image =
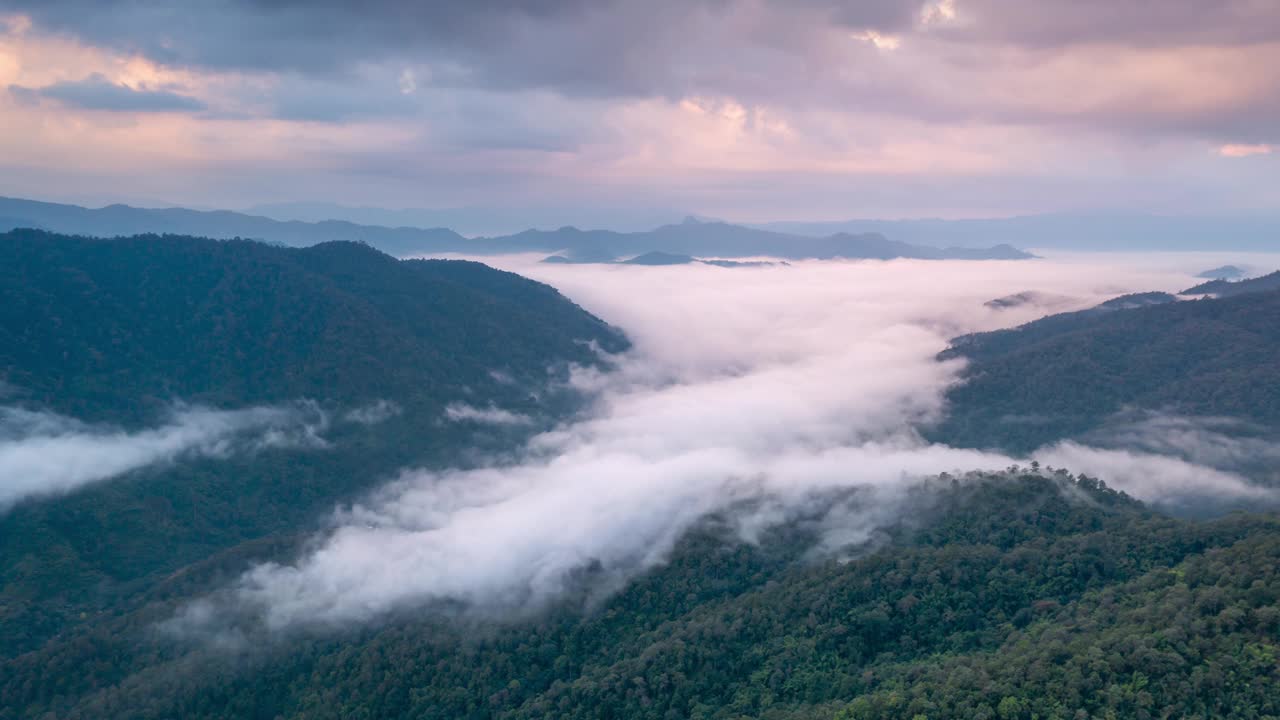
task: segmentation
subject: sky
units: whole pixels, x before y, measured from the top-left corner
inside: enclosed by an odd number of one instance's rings
[[[749,222],[877,217],[966,217],[1118,209],[1167,213],[1276,211],[1280,205],[1280,36],[1280,0],[535,0],[206,1],[0,0],[0,194],[96,205],[112,202],[233,208],[301,201],[404,208],[515,207],[660,208]]]

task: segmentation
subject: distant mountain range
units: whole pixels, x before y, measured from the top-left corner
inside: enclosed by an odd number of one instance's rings
[[[100,209],[0,197],[0,231],[26,227],[61,233],[95,236],[122,236],[146,233],[170,233],[222,239],[244,238],[291,246],[307,246],[332,241],[357,241],[396,256],[443,253],[490,254],[525,252],[561,253],[570,260],[607,262],[652,252],[715,258],[768,256],[792,259],[883,259],[906,258],[929,259],[1025,259],[1033,256],[1006,244],[987,248],[940,248],[892,241],[877,233],[837,233],[822,237],[810,237],[693,219],[644,232],[622,232],[565,227],[555,230],[529,230],[509,236],[468,238],[446,228],[385,227],[332,220],[318,222],[284,221],[227,211],[199,211],[179,208],[147,209],[114,204]]]
[[[1010,260],[1032,258],[1030,254],[1006,245],[980,249],[964,248],[942,248],[914,245],[890,240],[876,233],[858,234],[839,233],[825,237],[808,237],[786,234],[719,222],[709,222],[688,218],[682,223],[663,226],[649,232],[623,233],[601,230],[582,231],[575,228],[563,228],[553,231],[529,230],[509,237],[486,240],[513,248],[557,248],[563,258],[575,262],[609,262],[633,256],[686,256],[700,258],[776,257],[790,259],[889,259],[904,258],[925,259]]]
[[[33,228],[59,233],[103,237],[126,236],[151,233],[184,235],[222,239],[238,238],[263,240],[275,244],[290,246],[308,246],[336,240],[364,242],[386,253],[397,255],[443,251],[459,248],[467,242],[466,238],[450,230],[441,228],[392,228],[360,225],[343,221],[306,222],[294,221],[283,222],[264,217],[226,211],[201,211],[179,208],[147,209],[121,205],[112,205],[97,209],[20,199],[0,198],[0,232],[18,228]]]
[[[697,258],[687,255],[669,253],[658,251],[653,251],[627,259],[610,259],[606,257],[587,260],[577,259],[563,255],[551,255],[541,261],[550,264],[614,264],[648,266],[664,266],[702,264],[725,268],[766,267],[789,264],[785,262],[765,261],[747,261]]]
[[[836,233],[880,233],[906,243],[937,246],[977,247],[1004,244],[1027,248],[1118,251],[1153,250],[1280,251],[1280,215],[1167,216],[1130,213],[1082,213],[1078,214],[1050,214],[1003,218],[963,219],[915,219],[893,220],[860,219],[834,222],[781,222],[758,225],[761,229],[803,235],[824,236]]]
[[[666,224],[690,214],[675,208],[582,205],[572,206],[473,206],[446,208],[389,208],[347,205],[325,202],[292,202],[255,205],[238,211],[281,221],[321,222],[328,220],[340,220],[357,224],[388,227],[451,228],[468,237],[506,235],[531,227],[558,227],[569,225],[584,227],[607,227],[621,231],[640,231]]]
[[[1243,214],[1207,216],[1163,216],[1143,213],[1095,212],[1091,213],[1052,213],[1018,217],[965,219],[855,219],[831,222],[783,222],[748,225],[786,234],[822,237],[840,233],[878,233],[902,242],[928,246],[982,247],[1004,243],[1017,247],[1088,250],[1193,249],[1216,250],[1280,250],[1280,214]],[[287,203],[255,206],[243,212],[283,221],[296,220],[311,222],[343,220],[359,224],[392,227],[450,227],[467,236],[508,234],[529,227],[592,226],[632,232],[656,227],[688,214],[670,208],[582,207],[515,208],[491,207],[436,209],[394,209],[346,206],[332,203]],[[1229,277],[1208,277],[1204,279],[1233,279],[1245,273]]]

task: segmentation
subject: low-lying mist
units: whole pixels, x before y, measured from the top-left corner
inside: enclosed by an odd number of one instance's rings
[[[84,486],[146,467],[194,456],[221,457],[240,452],[251,452],[272,447],[300,447],[324,445],[320,433],[328,425],[327,415],[312,403],[298,403],[293,405],[224,410],[195,407],[175,407],[166,421],[152,428],[130,431],[114,427],[89,424],[62,415],[12,406],[0,406],[0,513],[23,499],[67,493]]]
[[[251,612],[273,628],[362,621],[404,608],[444,601],[502,612],[553,598],[584,567],[621,581],[662,561],[680,535],[706,515],[733,507],[755,508],[739,520],[744,532],[780,522],[827,491],[857,487],[894,508],[892,499],[923,477],[939,473],[1003,468],[1029,459],[926,443],[916,430],[944,414],[944,394],[962,366],[935,358],[956,335],[1017,325],[1051,312],[1083,308],[1125,292],[1184,289],[1203,258],[1179,268],[1074,257],[1068,261],[978,262],[801,262],[786,266],[729,269],[703,265],[664,267],[544,265],[523,257],[487,261],[547,282],[581,305],[627,332],[635,344],[611,372],[581,371],[571,381],[596,399],[586,417],[533,438],[517,463],[447,473],[408,470],[362,502],[335,512],[332,530],[293,565],[257,565],[226,593],[238,610]],[[1166,453],[1153,441],[1127,448],[1065,444],[1038,452],[1040,461],[1094,475],[1139,498],[1163,503],[1199,494],[1246,498],[1267,493],[1232,472],[1197,465],[1204,457]],[[832,545],[862,541],[894,518],[867,512],[848,516],[827,542]],[[987,300],[1030,290],[1055,298],[1053,306],[987,307]],[[223,600],[190,606],[178,624],[207,622]]]

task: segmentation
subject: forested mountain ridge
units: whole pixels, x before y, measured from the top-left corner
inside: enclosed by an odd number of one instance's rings
[[[1185,290],[1180,294],[1187,295],[1209,295],[1215,297],[1230,297],[1250,293],[1280,290],[1280,271],[1259,277],[1240,280],[1226,279],[1214,279]]]
[[[1032,256],[1007,244],[988,248],[940,248],[896,242],[876,233],[855,234],[841,233],[819,238],[761,230],[727,223],[690,220],[642,232],[620,232],[563,227],[555,230],[530,230],[505,236],[466,238],[448,229],[391,228],[334,221],[312,223],[278,220],[228,211],[198,211],[179,208],[147,209],[118,205],[97,209],[0,197],[0,231],[16,228],[38,228],[56,232],[110,236],[144,233],[171,233],[227,239],[245,237],[293,246],[304,246],[339,240],[365,242],[385,252],[400,256],[440,253],[488,254],[528,252],[564,252],[575,260],[609,261],[653,251],[704,257],[745,257],[761,255],[798,259],[809,258],[887,259],[900,258],[943,259],[1024,259]]]
[[[68,416],[112,435],[155,426],[178,402],[225,409],[307,401],[332,418],[320,448],[269,448],[251,455],[184,459],[91,485],[53,502],[36,499],[0,515],[0,542],[7,558],[0,572],[0,656],[32,649],[97,612],[113,612],[169,574],[245,543],[251,547],[308,532],[337,501],[371,489],[405,466],[463,465],[477,446],[500,452],[573,410],[575,396],[558,388],[570,364],[598,364],[597,348],[617,352],[628,346],[624,336],[545,285],[476,263],[457,261],[400,261],[357,243],[330,243],[303,249],[173,236],[96,239],[18,230],[0,235],[0,369],[5,405]],[[505,427],[444,420],[450,403],[503,408],[529,422]],[[371,419],[337,421],[373,407]],[[391,412],[395,422],[376,421]]]
[[[839,232],[865,233],[876,232],[908,242],[929,245],[983,246],[999,243],[1027,244],[1035,248],[1081,251],[1157,251],[1228,250],[1273,252],[1280,233],[1280,213],[1250,214],[1161,215],[1136,212],[1108,212],[1104,213],[1052,213],[1006,217],[955,219],[927,218],[888,220],[870,218],[831,222],[773,222],[759,227],[790,233],[818,236]]]
[[[947,417],[931,432],[934,439],[964,446],[995,447],[1021,452],[1097,429],[1115,413],[1128,408],[1242,420],[1275,429],[1280,427],[1280,354],[1280,292],[1262,292],[1232,298],[1134,304],[1121,297],[1110,308],[1051,316],[1018,328],[957,338],[942,358],[963,358],[968,364],[959,382],[947,392]]]
[[[21,391],[26,402],[82,417],[114,420],[177,400],[221,406],[271,402],[302,397],[357,403],[386,399],[406,404],[467,399],[469,392],[506,393],[513,383],[493,378],[496,372],[523,383],[545,381],[547,369],[556,363],[595,361],[587,341],[614,352],[626,346],[622,336],[545,285],[475,263],[459,261],[400,261],[357,243],[329,243],[302,249],[274,247],[251,241],[218,241],[176,236],[142,236],[104,240],[16,230],[0,237],[0,379]]]
[[[910,509],[878,545],[853,549],[852,557],[810,555],[819,525],[796,523],[781,527],[753,545],[736,537],[727,518],[713,518],[678,544],[671,558],[591,611],[571,600],[533,619],[494,623],[420,613],[385,625],[295,638],[237,657],[170,642],[147,631],[181,602],[158,590],[141,608],[10,662],[0,693],[0,717],[373,718],[705,718],[742,719],[953,717],[1019,718],[1186,717],[1261,718],[1280,714],[1280,678],[1277,674],[1280,528],[1275,517],[1242,515],[1201,523],[1166,518],[1088,478],[1018,470],[1009,473],[935,479],[916,490]]]

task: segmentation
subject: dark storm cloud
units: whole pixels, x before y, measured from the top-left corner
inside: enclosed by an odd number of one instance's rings
[[[610,193],[719,215],[742,209],[759,220],[767,203],[778,217],[793,216],[795,207],[848,209],[850,196],[863,199],[873,213],[961,208],[963,197],[995,212],[1121,203],[1150,198],[1163,209],[1212,196],[1231,207],[1273,202],[1272,173],[1280,144],[1280,74],[1280,0],[531,0],[308,2],[297,0],[0,0],[0,24],[9,10],[21,17],[7,28],[24,73],[61,60],[71,67],[4,80],[21,86],[0,100],[39,100],[55,111],[46,90],[68,107],[210,105],[199,116],[210,132],[183,141],[219,138],[229,147],[258,120],[273,119],[306,125],[285,136],[268,168],[221,151],[207,153],[220,173],[245,162],[230,194],[238,199],[265,174],[304,170],[329,173],[266,186],[268,195],[353,192],[368,201],[423,204],[490,202],[491,195],[598,198]],[[158,63],[157,77],[178,78],[198,100],[156,85],[143,97],[123,87],[35,86],[97,70],[116,81],[124,59],[135,54]],[[5,160],[35,178],[44,157]],[[34,113],[13,112],[13,122],[29,125],[12,137],[30,136]],[[67,152],[77,177],[85,177],[84,151]],[[164,195],[174,183],[157,181],[147,196]],[[107,51],[78,52],[55,38]]]
[[[339,122],[362,117],[413,115],[415,105],[393,95],[363,98],[370,67],[382,67],[389,75],[409,66],[427,69],[422,82],[441,88],[478,88],[506,92],[539,88],[578,98],[730,96],[746,104],[776,103],[891,112],[927,120],[1066,124],[1126,131],[1192,133],[1227,142],[1275,142],[1280,121],[1280,88],[1263,83],[1250,94],[1216,103],[1179,103],[1168,85],[1153,91],[1162,97],[1120,95],[1065,107],[1039,107],[1016,92],[993,98],[984,88],[1012,73],[1053,66],[1054,59],[1098,57],[1103,45],[1128,51],[1211,47],[1237,50],[1265,42],[1252,67],[1264,67],[1280,54],[1280,7],[1277,0],[829,0],[653,0],[645,3],[620,0],[442,0],[423,3],[387,0],[360,3],[289,0],[212,0],[184,5],[160,1],[18,0],[10,5],[31,17],[37,31],[70,35],[94,45],[137,53],[171,66],[273,73],[345,84],[351,92],[284,93],[274,104],[276,117]],[[930,59],[893,67],[869,44],[848,37],[869,30],[903,39],[904,51]],[[1238,66],[1208,57],[1204,73],[1239,77]],[[1065,97],[1089,92],[1071,85],[1093,76],[1086,72],[1062,80]],[[182,102],[177,96],[150,99]],[[972,83],[973,92],[955,91]]]
[[[202,67],[326,72],[407,55],[452,59],[471,65],[489,79],[606,88],[611,81],[623,90],[637,82],[632,73],[662,74],[669,69],[663,59],[690,50],[685,44],[727,39],[697,37],[703,21],[733,22],[739,49],[754,47],[794,53],[809,39],[806,28],[830,26],[898,33],[913,30],[934,6],[950,6],[964,21],[946,32],[952,39],[1050,48],[1083,43],[1116,42],[1130,45],[1241,44],[1275,41],[1280,33],[1280,13],[1274,0],[964,0],[933,2],[914,0],[655,0],[646,3],[612,0],[442,0],[424,3],[395,0],[361,2],[282,0],[210,0],[182,5],[156,0],[117,2],[97,0],[16,0],[6,5],[31,17],[39,27],[78,37],[96,45],[138,52],[165,63]],[[771,20],[757,25],[735,22],[751,15]]]
[[[761,16],[791,16],[802,21],[793,26],[772,22],[741,28],[749,35],[737,39],[743,48],[757,45],[789,53],[807,38],[795,28],[833,24],[892,31],[909,27],[920,10],[919,0],[872,0],[854,3],[825,0],[742,2],[738,0],[658,0],[644,3],[578,0],[464,0],[421,3],[387,0],[360,3],[281,0],[216,0],[180,6],[167,2],[96,2],[92,0],[17,1],[9,5],[30,16],[39,29],[73,36],[97,46],[138,53],[168,65],[243,70],[342,73],[360,64],[413,59],[458,64],[473,83],[501,87],[552,87],[576,94],[608,95],[666,93],[665,83],[678,82],[682,73],[666,61],[706,41],[697,33],[705,24],[725,22],[746,11]],[[732,51],[720,35],[715,52]]]
[[[200,111],[206,109],[205,104],[195,98],[166,90],[133,89],[127,86],[113,83],[100,74],[94,74],[85,79],[77,81],[65,81],[35,88],[12,85],[8,89],[12,96],[24,103],[37,103],[42,100],[51,100],[80,109],[126,112],[167,112]]]
[[[1276,41],[1280,35],[1280,4],[1273,0],[958,0],[957,6],[974,21],[955,35],[985,42],[1006,42],[1045,48],[1094,43],[1119,43],[1132,46],[1163,46],[1193,44],[1234,46]]]
[[[272,117],[287,120],[330,123],[341,123],[372,118],[380,119],[413,117],[423,113],[422,105],[417,99],[402,92],[391,82],[375,83],[367,81],[359,83],[344,83],[312,80],[291,76],[268,92],[260,91],[245,99],[251,103],[260,103]]]

